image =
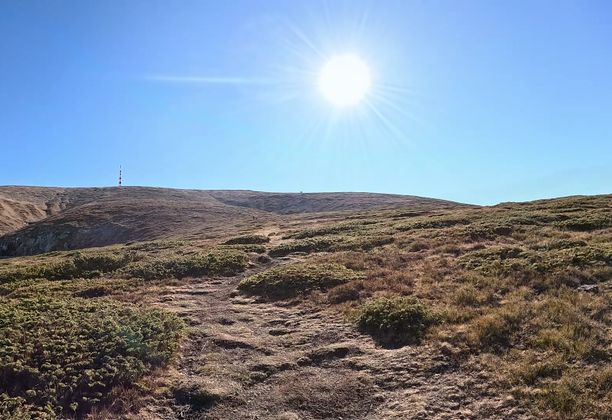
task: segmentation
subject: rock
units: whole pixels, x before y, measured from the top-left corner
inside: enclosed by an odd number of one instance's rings
[[[584,285],[577,287],[577,290],[587,292],[595,293],[599,293],[599,286],[597,285],[592,284],[590,285]]]

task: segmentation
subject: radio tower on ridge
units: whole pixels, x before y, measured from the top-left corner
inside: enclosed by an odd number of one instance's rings
[[[120,167],[118,181],[118,186],[121,187],[122,185],[122,169],[120,165]]]

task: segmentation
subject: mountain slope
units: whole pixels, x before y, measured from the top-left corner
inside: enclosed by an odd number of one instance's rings
[[[359,192],[302,193],[273,193],[253,191],[227,190],[208,191],[211,196],[226,204],[257,209],[278,214],[290,214],[341,211],[354,211],[381,208],[387,208],[410,207],[421,210],[427,210],[444,207],[456,207],[458,203],[436,199],[394,194],[379,194]]]
[[[0,251],[0,256],[27,255],[54,251],[107,245],[136,240],[148,240],[190,234],[205,237],[215,236],[219,231],[230,232],[250,223],[271,220],[285,214],[308,213],[405,207],[417,210],[426,210],[457,207],[462,205],[446,201],[410,196],[363,193],[270,193],[250,191],[222,191],[188,190],[142,187],[96,188],[0,187]]]

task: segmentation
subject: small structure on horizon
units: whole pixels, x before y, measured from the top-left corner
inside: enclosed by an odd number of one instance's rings
[[[118,181],[118,186],[121,187],[122,185],[122,169],[121,165],[120,165]]]

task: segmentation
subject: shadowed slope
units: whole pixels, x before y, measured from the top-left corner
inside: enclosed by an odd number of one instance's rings
[[[389,208],[408,207],[420,210],[427,210],[445,207],[457,207],[462,205],[454,202],[443,200],[413,196],[390,194],[379,194],[359,192],[302,193],[273,193],[253,191],[231,190],[210,191],[210,195],[229,205],[253,208],[275,213],[282,214],[364,210],[379,208]]]

